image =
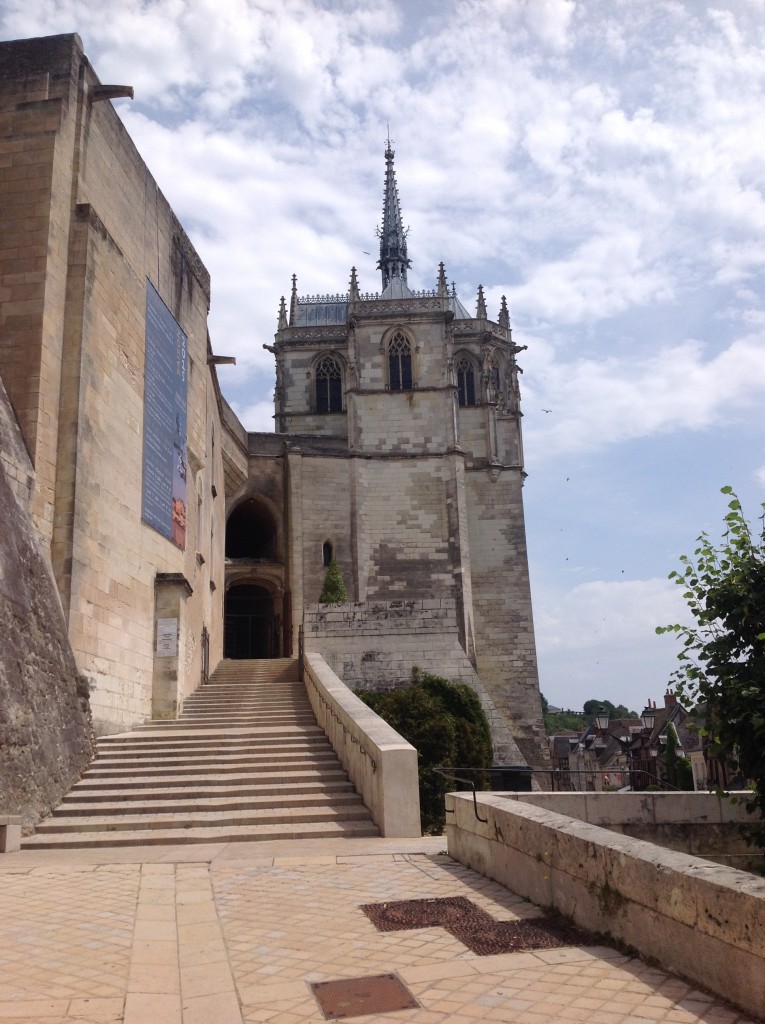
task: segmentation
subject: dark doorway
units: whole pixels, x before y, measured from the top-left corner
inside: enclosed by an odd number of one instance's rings
[[[235,585],[226,593],[224,636],[224,657],[231,659],[265,659],[279,656],[279,639],[272,598],[265,588],[255,585]]]

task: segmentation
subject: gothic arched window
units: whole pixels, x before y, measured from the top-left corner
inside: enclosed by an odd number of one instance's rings
[[[325,356],[317,363],[315,374],[316,400],[316,413],[331,413],[342,412],[342,372],[338,360],[331,356]]]
[[[460,406],[474,406],[476,402],[475,379],[475,370],[473,362],[468,355],[463,355],[457,360],[456,369],[458,393],[458,401]]]
[[[322,559],[324,567],[329,567],[334,557],[334,548],[331,541],[328,540],[324,542],[322,549]]]
[[[396,331],[388,346],[389,382],[390,390],[413,390],[411,344],[402,331]]]

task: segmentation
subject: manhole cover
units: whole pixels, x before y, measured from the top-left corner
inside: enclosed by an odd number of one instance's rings
[[[331,1020],[408,1009],[418,1008],[419,1004],[400,980],[393,973],[376,976],[316,983],[310,985],[326,1019]]]
[[[364,905],[360,907],[380,931],[388,931],[441,926],[478,956],[483,956],[520,950],[558,948],[564,946],[591,944],[592,938],[562,920],[542,917],[521,921],[497,921],[465,897],[445,897]]]

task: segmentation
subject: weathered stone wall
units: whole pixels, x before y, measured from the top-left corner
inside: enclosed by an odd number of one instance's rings
[[[491,728],[496,763],[520,763],[523,757],[493,699],[459,643],[456,602],[452,599],[397,600],[337,605],[308,605],[305,611],[305,650],[320,653],[343,682],[352,689],[387,690],[409,684],[414,667],[469,686],[478,694]]]
[[[0,600],[0,813],[21,813],[27,822],[33,822],[55,805],[81,774],[93,751],[86,686],[79,677],[69,643],[50,564],[41,545],[29,511],[29,499],[35,475],[4,388],[0,383]]]
[[[415,459],[356,460],[356,515],[358,535],[359,596],[368,600],[389,599],[399,595],[414,599],[430,597],[454,597],[454,572],[453,551],[449,542],[449,513],[447,487],[450,466],[441,459]]]

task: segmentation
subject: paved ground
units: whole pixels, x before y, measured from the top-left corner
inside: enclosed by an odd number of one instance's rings
[[[318,1024],[325,1018],[308,983],[395,973],[417,999],[420,1008],[345,1018],[363,1024],[435,1024],[478,1021],[538,1023],[556,1021],[619,1024],[624,1021],[720,1024],[743,1024],[746,1018],[662,970],[598,945],[478,957],[442,928],[380,933],[358,907],[366,903],[445,896],[467,896],[499,921],[537,916],[537,908],[446,857],[443,839],[408,840],[350,839],[64,852],[32,851],[0,856],[0,1024],[242,1024]]]

